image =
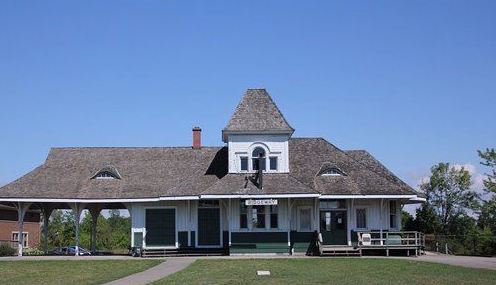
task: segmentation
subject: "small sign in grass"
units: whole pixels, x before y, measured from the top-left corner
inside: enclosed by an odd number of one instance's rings
[[[271,275],[270,271],[266,271],[261,270],[257,271],[257,275],[260,276],[269,276]]]

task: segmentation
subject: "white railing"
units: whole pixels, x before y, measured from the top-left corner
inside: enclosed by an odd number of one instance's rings
[[[392,247],[425,248],[425,238],[423,233],[415,231],[382,231],[378,230],[376,231],[363,231],[357,232],[358,238],[358,247]],[[370,234],[370,244],[363,244],[363,234]]]

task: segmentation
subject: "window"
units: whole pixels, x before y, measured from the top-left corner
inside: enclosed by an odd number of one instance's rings
[[[324,176],[340,176],[344,174],[337,168],[328,168],[321,172],[321,175]]]
[[[241,157],[240,160],[241,171],[248,171],[248,157]]]
[[[252,228],[265,228],[265,206],[252,206]]]
[[[116,178],[115,175],[107,171],[101,171],[103,172],[99,172],[95,178],[100,179],[114,179]]]
[[[331,231],[331,212],[329,211],[324,211],[326,212],[321,212],[321,228],[324,228],[326,232],[327,231]]]
[[[247,219],[247,215],[248,209],[245,203],[245,200],[241,200],[240,203],[240,228],[244,228],[244,229],[248,228]]]
[[[364,208],[360,208],[362,209],[356,209],[356,227],[362,229],[363,229],[367,228],[367,222],[366,213],[366,209]]]
[[[105,167],[97,172],[95,175],[93,175],[92,179],[96,178],[97,179],[121,179],[121,178],[118,172],[115,168],[111,167]]]
[[[276,205],[271,205],[270,208],[270,228],[274,229],[277,228],[278,228],[278,206]]]
[[[23,245],[24,247],[28,247],[29,245],[28,238],[28,234],[27,232],[23,232]],[[12,241],[19,242],[19,232],[12,232],[11,239]]]
[[[311,231],[312,229],[312,220],[311,216],[312,212],[311,207],[301,207],[299,208],[298,209],[298,231]]]
[[[259,147],[258,147],[254,149],[252,153],[252,169],[254,170],[258,170],[259,164],[259,160],[261,160],[262,170],[266,170],[265,159],[265,152],[263,148]]]
[[[269,160],[269,168],[270,170],[274,170],[276,171],[278,167],[278,158],[276,157],[270,157]]]
[[[397,228],[397,212],[396,201],[389,201],[390,220],[390,228]]]
[[[320,209],[345,209],[346,207],[346,201],[344,200],[321,200],[320,203]]]

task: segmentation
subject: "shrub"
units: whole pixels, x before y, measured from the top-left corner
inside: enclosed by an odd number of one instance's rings
[[[7,244],[0,244],[0,256],[12,256],[16,254],[16,250],[9,245]]]
[[[39,256],[44,255],[44,252],[40,250],[37,248],[26,248],[23,253],[23,255],[30,256]]]

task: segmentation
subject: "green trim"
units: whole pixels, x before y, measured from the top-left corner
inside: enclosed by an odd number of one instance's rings
[[[289,253],[289,250],[287,238],[287,232],[232,232],[231,235],[232,240],[231,241],[230,253]]]
[[[287,232],[232,232],[231,235],[232,241],[231,239],[231,244],[242,243],[287,243]]]
[[[175,222],[176,216],[176,212],[174,208],[151,208],[146,210],[146,216],[145,221],[147,234],[146,235],[146,247],[161,246],[175,246],[176,240],[176,226]]]
[[[291,246],[294,250],[296,252],[306,252],[308,249],[312,241],[313,235],[314,237],[314,232],[302,232],[292,231],[290,232],[291,238]]]
[[[191,245],[192,247],[196,247],[196,232],[194,231],[190,231],[190,235]]]
[[[198,246],[219,246],[221,241],[220,220],[220,208],[198,208]]]
[[[188,232],[186,231],[179,231],[178,234],[178,243],[179,247],[188,247]]]
[[[232,244],[230,249],[230,253],[289,253],[289,248],[286,243],[269,243],[255,244],[251,243],[253,244]]]

